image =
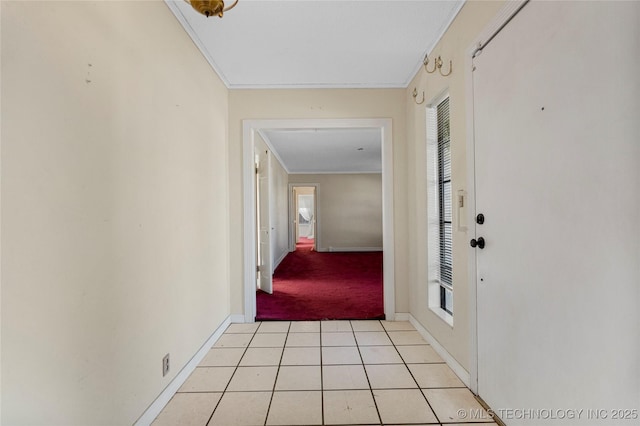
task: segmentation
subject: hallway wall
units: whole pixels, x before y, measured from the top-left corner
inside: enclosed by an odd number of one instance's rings
[[[432,60],[440,55],[445,63],[443,72],[447,73],[450,59],[454,65],[450,76],[444,77],[437,73],[428,74],[422,68],[405,91],[407,130],[407,161],[406,166],[408,174],[407,192],[413,196],[408,197],[408,224],[413,236],[408,241],[410,255],[408,262],[411,301],[410,312],[465,369],[469,370],[470,343],[471,335],[469,313],[469,304],[475,301],[470,300],[467,270],[468,254],[468,237],[466,232],[453,231],[453,252],[454,322],[453,327],[444,321],[429,308],[427,261],[427,213],[426,136],[426,106],[436,97],[446,91],[450,93],[451,130],[452,192],[454,196],[458,190],[466,190],[467,184],[466,141],[466,106],[465,55],[472,42],[492,19],[502,6],[504,2],[492,1],[470,1],[465,4],[440,41],[429,55]],[[411,95],[415,87],[420,101],[424,91],[425,101],[422,105],[417,105]],[[430,62],[429,69],[433,66]]]
[[[403,89],[266,89],[264,90],[231,90],[229,96],[229,158],[230,258],[231,308],[232,314],[242,314],[244,297],[243,282],[243,247],[242,132],[242,119],[294,119],[391,118],[393,122],[394,199],[395,265],[395,288],[396,312],[409,312],[409,297],[407,255],[406,184],[405,97],[407,92]]]
[[[229,314],[227,160],[228,92],[165,4],[154,2],[1,2],[2,57],[1,236],[2,289],[2,424],[93,425],[132,425]],[[171,356],[171,373],[162,378],[161,359],[168,352]]]

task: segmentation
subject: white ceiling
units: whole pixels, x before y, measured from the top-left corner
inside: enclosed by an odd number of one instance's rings
[[[405,88],[420,68],[425,54],[430,52],[462,6],[465,0],[242,0],[221,19],[217,17],[205,18],[184,1],[164,0],[226,85],[231,89],[254,88]],[[289,173],[352,173],[381,171],[381,144],[380,129],[339,129],[293,130],[266,130],[262,133]]]
[[[242,0],[221,19],[217,17],[206,18],[195,11],[184,1],[165,0],[185,29],[229,88],[298,88],[320,87],[353,88],[406,87],[420,67],[425,54],[431,50],[463,4],[465,0],[387,0],[383,1],[345,0],[336,1],[328,0]]]
[[[381,152],[382,144],[380,128],[365,129],[361,128],[353,129],[348,128],[336,129],[325,129],[273,130],[263,130],[261,134],[289,174],[304,173],[378,173],[382,172]]]

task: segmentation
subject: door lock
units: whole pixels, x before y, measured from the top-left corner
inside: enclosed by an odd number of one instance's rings
[[[476,216],[476,223],[482,225],[484,222],[485,218],[483,214],[481,213]]]
[[[485,241],[483,237],[479,237],[476,241],[476,239],[472,239],[470,242],[470,246],[474,248],[477,247],[482,250],[485,246]]]

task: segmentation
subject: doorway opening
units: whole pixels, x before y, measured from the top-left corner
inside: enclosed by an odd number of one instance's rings
[[[257,293],[257,320],[384,319],[382,230],[381,215],[381,174],[364,174],[360,175],[325,175],[312,177],[319,179],[319,184],[289,183],[289,209],[280,213],[288,217],[290,242],[286,255],[280,262],[275,263],[272,280],[273,292],[269,294],[259,289]],[[310,177],[289,176],[291,180],[309,181]],[[274,240],[278,240],[278,229],[276,225]],[[318,218],[319,210],[323,212],[322,221]],[[316,195],[322,187],[322,198]],[[273,257],[280,258],[277,251]],[[322,235],[322,244],[318,239]],[[361,242],[368,241],[368,245]]]
[[[291,237],[289,251],[296,251],[299,247],[304,249],[317,250],[316,242],[318,234],[317,229],[317,203],[316,199],[317,195],[317,185],[309,185],[301,186],[290,184],[291,205],[290,214],[290,227],[289,234]]]
[[[255,193],[258,182],[254,177],[254,152],[259,133],[270,130],[294,130],[339,129],[377,129],[381,143],[382,171],[381,175],[382,197],[382,244],[384,253],[383,262],[383,304],[385,319],[395,320],[393,209],[393,168],[391,119],[295,119],[293,120],[243,120],[243,164],[244,236],[257,235],[256,211],[258,207]],[[246,322],[254,322],[256,317],[256,302],[257,262],[256,252],[257,238],[244,238],[244,313]],[[316,210],[316,227],[314,231],[314,243],[317,248],[320,242],[319,237],[318,208],[314,206]],[[290,241],[296,239],[290,237]]]

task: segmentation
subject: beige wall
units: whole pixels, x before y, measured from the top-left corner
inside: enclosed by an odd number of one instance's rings
[[[382,174],[323,174],[311,175],[293,174],[289,176],[289,183],[299,184],[314,183],[318,184],[317,203],[318,216],[317,221],[318,240],[320,244],[317,251],[329,251],[333,248],[382,248]]]
[[[287,89],[285,90],[231,90],[229,97],[229,167],[230,237],[231,309],[234,314],[243,313],[243,232],[242,219],[243,215],[242,164],[242,119],[295,119],[312,118],[316,119],[357,118],[392,118],[393,126],[394,196],[395,241],[394,245],[396,262],[395,267],[396,312],[409,312],[409,303],[407,257],[407,220],[406,211],[407,195],[406,186],[405,113],[407,92],[403,89]]]
[[[469,320],[469,298],[467,268],[468,238],[466,232],[453,232],[454,327],[450,327],[428,308],[427,281],[427,268],[426,165],[426,107],[432,99],[446,91],[450,94],[452,169],[452,183],[453,195],[459,190],[466,190],[467,181],[466,166],[466,117],[465,54],[470,45],[503,5],[500,1],[471,1],[466,3],[439,43],[435,47],[429,57],[435,58],[440,54],[445,63],[444,72],[448,70],[449,59],[453,61],[453,73],[447,77],[442,77],[438,73],[428,74],[422,69],[406,89],[405,99],[407,115],[407,169],[408,173],[407,192],[413,196],[408,197],[408,225],[413,231],[412,238],[408,239],[410,257],[409,262],[410,300],[410,312],[447,350],[464,368],[469,369],[470,333]],[[418,91],[420,100],[424,91],[426,102],[416,106],[411,94],[415,87]]]
[[[228,92],[163,2],[2,2],[2,162],[1,166],[2,228],[2,424],[132,425],[229,314],[227,156]],[[169,376],[162,378],[161,359],[169,351],[173,365]]]

